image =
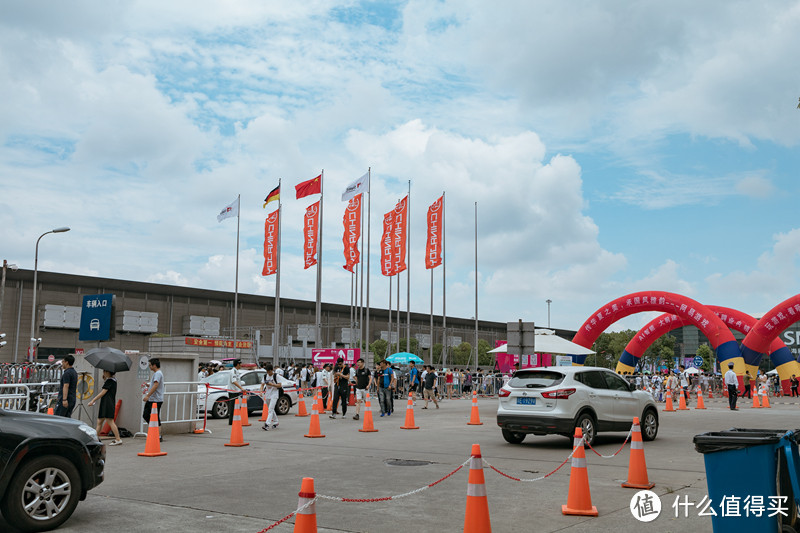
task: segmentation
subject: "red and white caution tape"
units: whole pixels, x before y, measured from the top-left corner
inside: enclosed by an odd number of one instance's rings
[[[543,480],[554,474],[560,469],[569,461],[572,459],[576,448],[573,448],[573,450],[563,462],[552,471],[540,477],[528,479],[518,478],[505,473],[488,463],[488,461],[483,457],[483,463],[492,470],[505,477],[514,481],[521,482],[535,482]],[[579,445],[583,445],[583,438],[580,439]]]
[[[312,505],[316,502],[317,498],[315,497],[307,502],[302,506],[297,509],[293,512],[281,519],[267,527],[259,531],[258,533],[264,533],[276,527],[307,508]]]
[[[609,455],[603,455],[598,452],[587,442],[587,446],[597,455],[602,458],[608,459],[617,456],[624,448],[631,436],[633,428],[631,428],[624,441],[620,448],[613,454]]]

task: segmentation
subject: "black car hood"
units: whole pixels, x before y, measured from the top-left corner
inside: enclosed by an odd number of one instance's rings
[[[69,436],[73,438],[79,435],[85,436],[87,442],[92,439],[77,427],[85,423],[74,419],[24,411],[12,411],[0,409],[0,432],[12,432],[17,435],[28,438]]]

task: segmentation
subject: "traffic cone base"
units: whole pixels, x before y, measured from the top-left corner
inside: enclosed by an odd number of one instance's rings
[[[420,429],[416,425],[414,420],[413,401],[413,397],[410,392],[408,399],[405,422],[401,429],[409,429],[407,430]]]
[[[470,420],[466,425],[484,425],[480,420],[480,418],[477,400],[477,391],[473,391],[472,398],[472,404]]]
[[[294,533],[317,533],[317,527],[315,503],[312,503],[296,514],[294,529]],[[305,506],[316,497],[313,478],[302,478],[301,487],[299,494],[298,509]]]
[[[674,407],[673,406],[672,395],[669,391],[666,398],[666,405],[664,410],[663,411],[667,412],[671,412],[675,411]]]
[[[628,476],[627,481],[620,485],[625,488],[646,489],[650,489],[656,485],[649,481],[647,471],[644,450],[639,421],[639,417],[635,417],[633,422],[632,437],[630,447],[630,455]],[[700,400],[703,397],[699,396]]]
[[[491,524],[483,468],[484,468],[479,444],[473,444],[471,454],[464,524],[463,533],[491,533]]]
[[[378,430],[374,428],[374,426],[369,395],[367,391],[365,398],[365,405],[364,420],[363,425],[359,432],[378,432]]]
[[[168,453],[160,451],[160,438],[158,420],[158,414],[157,405],[153,402],[150,416],[150,420],[148,426],[148,431],[146,439],[145,451],[137,454],[138,456],[151,457],[165,456]]]
[[[242,407],[239,399],[237,396],[235,404],[233,420],[231,428],[231,433],[230,442],[223,444],[227,447],[240,447],[247,446],[250,444],[243,441],[243,435],[241,417]],[[244,410],[246,410],[245,406]]]
[[[567,505],[562,505],[562,514],[568,515],[589,516],[598,516],[598,512],[596,507],[592,506],[584,444],[581,440],[583,436],[581,427],[577,427],[575,431],[574,442],[574,452],[573,452]]]

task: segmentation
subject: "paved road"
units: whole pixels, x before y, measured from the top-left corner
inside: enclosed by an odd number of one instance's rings
[[[252,444],[243,448],[224,447],[230,436],[226,421],[210,421],[211,435],[168,435],[161,448],[169,454],[160,458],[142,458],[135,455],[144,448],[144,439],[127,439],[123,446],[109,448],[105,483],[93,490],[60,531],[79,533],[168,531],[215,531],[257,533],[296,509],[301,477],[314,477],[318,494],[359,498],[376,498],[409,492],[441,478],[467,460],[472,443],[480,443],[484,457],[494,466],[519,478],[535,478],[553,470],[571,453],[571,441],[559,436],[541,437],[529,436],[522,445],[506,444],[494,422],[495,400],[480,400],[482,426],[467,426],[471,403],[465,399],[444,402],[441,409],[415,410],[419,430],[402,430],[404,411],[400,409],[390,418],[374,418],[378,433],[358,433],[361,421],[322,418],[323,439],[306,439],[309,418],[283,417],[278,431],[263,432],[253,416],[253,426],[245,429],[245,439]],[[689,518],[675,517],[672,504],[677,495],[698,503],[707,492],[703,456],[695,451],[692,441],[694,434],[734,427],[783,428],[800,427],[799,405],[787,399],[770,409],[729,411],[725,402],[711,400],[706,411],[662,413],[658,440],[645,444],[649,475],[664,506],[660,517],[648,525],[634,520],[628,508],[634,491],[618,486],[627,477],[628,447],[614,459],[603,459],[587,451],[591,496],[601,515],[595,519],[561,515],[560,508],[567,500],[570,464],[545,480],[532,483],[515,482],[486,469],[485,474],[493,529],[499,532],[534,528],[541,532],[582,532],[599,531],[632,532],[711,531],[710,518],[698,517],[694,508]],[[434,487],[400,500],[377,503],[344,503],[322,500],[316,505],[320,531],[460,531],[463,525],[468,470],[464,469]],[[606,455],[618,450],[624,439],[624,434],[600,435],[597,449]],[[419,461],[420,466],[394,466],[397,459]],[[291,521],[272,529],[281,533],[293,530]],[[0,531],[11,529],[0,518]]]

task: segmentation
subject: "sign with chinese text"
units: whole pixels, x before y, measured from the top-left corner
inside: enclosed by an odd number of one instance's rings
[[[111,337],[114,299],[114,294],[100,294],[96,295],[84,295],[81,310],[79,336],[79,341],[108,341]]]
[[[185,337],[185,345],[218,348],[233,348],[233,341],[231,340],[190,337]],[[252,341],[236,341],[236,348],[241,349],[248,349],[252,348]]]

